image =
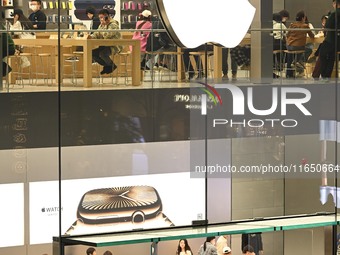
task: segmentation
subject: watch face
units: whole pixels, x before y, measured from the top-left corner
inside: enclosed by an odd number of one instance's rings
[[[162,210],[162,203],[157,191],[153,187],[147,186],[129,186],[127,187],[120,187],[97,189],[89,191],[83,195],[83,196],[78,207],[78,218],[83,222],[89,224],[96,224],[116,222],[124,222],[141,223],[149,219],[155,218]]]

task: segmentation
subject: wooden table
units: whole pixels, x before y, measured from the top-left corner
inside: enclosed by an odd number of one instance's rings
[[[83,81],[84,87],[92,87],[92,50],[101,46],[110,46],[117,45],[128,46],[132,46],[131,58],[132,74],[132,85],[136,86],[140,85],[140,41],[132,39],[60,39],[60,46],[82,46],[84,54],[83,67]],[[38,46],[54,46],[57,53],[58,45],[58,39],[14,39],[15,45]],[[58,65],[56,65],[56,79],[58,82]],[[56,63],[58,63],[58,55],[56,54]]]

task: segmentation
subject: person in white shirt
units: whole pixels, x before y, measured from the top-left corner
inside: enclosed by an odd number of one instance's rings
[[[176,255],[192,255],[192,252],[187,240],[188,239],[180,239],[178,245],[176,252]]]
[[[13,13],[13,24],[10,24],[10,30],[23,30],[23,32],[18,32],[20,31],[14,32],[12,33],[17,36],[21,39],[35,39],[36,37],[35,33],[32,31],[34,28],[32,22],[24,15],[22,10],[20,9],[15,9]]]

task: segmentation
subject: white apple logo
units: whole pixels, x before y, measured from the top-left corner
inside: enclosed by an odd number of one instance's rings
[[[165,25],[172,39],[181,47],[194,48],[202,44],[209,42],[218,43],[228,48],[233,48],[239,44],[247,32],[254,17],[256,9],[246,0],[161,0],[157,0],[157,5]]]

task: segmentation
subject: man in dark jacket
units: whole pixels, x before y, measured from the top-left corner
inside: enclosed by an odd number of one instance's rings
[[[340,50],[340,31],[338,31],[340,28],[340,0],[333,0],[333,6],[335,11],[331,13],[325,24],[325,29],[327,32],[325,39],[320,47],[320,69],[321,77],[325,79],[330,79],[334,65],[335,57],[336,52]]]
[[[33,28],[39,30],[45,30],[46,28],[46,24],[47,18],[44,12],[42,11],[41,10],[41,0],[34,0],[30,2],[30,7],[33,12],[29,15],[28,19],[33,23]]]

